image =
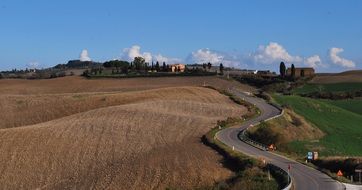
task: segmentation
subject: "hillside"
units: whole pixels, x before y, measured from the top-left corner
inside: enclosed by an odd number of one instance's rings
[[[362,70],[356,70],[352,71],[348,71],[340,73],[332,74],[326,74],[318,75],[311,80],[311,83],[323,83],[321,84],[330,83],[358,83],[362,82]]]
[[[226,88],[234,86],[238,86],[243,89],[249,91],[254,89],[250,87],[239,83],[235,81],[229,81],[215,77],[173,77],[151,78],[137,78],[115,79],[98,79],[96,80],[86,79],[82,77],[72,76],[74,77],[67,77],[44,80],[32,80],[8,79],[0,80],[0,95],[30,95],[45,94],[74,93],[97,92],[119,92],[134,91],[152,89],[167,87],[194,86],[211,85],[220,88]]]
[[[337,100],[323,100],[328,103],[352,112],[362,115],[362,98],[355,98],[355,99]]]
[[[310,84],[306,84],[300,87],[293,90],[293,93],[300,94],[304,94],[316,92],[350,92],[362,90],[362,82],[360,83],[331,83],[315,84],[317,83]]]
[[[301,155],[305,155],[309,151],[319,151],[321,156],[362,156],[361,136],[362,130],[361,124],[362,122],[362,116],[359,114],[341,108],[329,103],[328,101],[305,98],[297,96],[285,96],[277,95],[273,98],[281,105],[286,105],[294,110],[298,114],[304,117],[308,121],[321,130],[326,135],[317,141],[310,142],[308,141],[294,141],[291,145],[291,149],[297,152]]]
[[[211,185],[215,182],[228,178],[233,173],[220,165],[221,156],[209,148],[200,143],[200,137],[215,126],[217,120],[221,120],[231,116],[238,117],[245,113],[246,109],[236,105],[228,98],[211,89],[187,86],[201,82],[194,79],[186,79],[177,85],[185,87],[170,87],[172,83],[161,81],[148,86],[138,79],[139,88],[134,87],[138,81],[107,80],[103,81],[84,80],[74,77],[45,81],[28,81],[8,80],[4,82],[12,85],[4,85],[3,81],[0,82],[7,89],[0,92],[1,112],[7,114],[1,118],[0,139],[0,186],[5,189],[17,189],[21,188],[38,189],[164,189],[168,187],[186,189]],[[225,81],[218,79],[211,79],[221,86]]]

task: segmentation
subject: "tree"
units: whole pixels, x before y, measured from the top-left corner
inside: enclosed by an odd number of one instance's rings
[[[132,61],[130,64],[130,70],[133,71],[134,69],[134,65]]]
[[[144,69],[146,65],[145,63],[145,59],[142,57],[135,57],[133,63],[136,70],[139,71]]]
[[[220,74],[223,75],[224,67],[222,63],[220,63],[219,70],[220,70]]]
[[[146,62],[145,63],[144,71],[146,72],[150,69],[149,64],[150,63]]]
[[[158,61],[157,60],[155,67],[156,71],[159,72],[160,70],[160,66]]]
[[[203,63],[203,69],[206,71],[207,64],[205,63]]]
[[[84,71],[82,75],[83,76],[88,77],[89,75],[89,70],[88,69]]]
[[[280,76],[284,78],[285,76],[286,71],[286,67],[283,61],[282,63],[281,61],[280,66]]]
[[[208,69],[209,70],[210,70],[212,66],[212,65],[209,61],[207,65]]]
[[[295,78],[295,67],[293,63],[291,66],[291,77],[294,78]]]
[[[167,67],[165,62],[163,62],[162,70],[165,72],[167,71]]]
[[[119,73],[120,71],[120,70],[124,73],[128,73],[128,71],[130,63],[126,61],[116,60],[112,60],[110,61],[105,62],[104,61],[103,66],[107,68],[112,68],[113,72],[114,74],[114,70],[113,68],[116,68],[116,73]],[[100,75],[102,72],[102,70],[100,70]]]

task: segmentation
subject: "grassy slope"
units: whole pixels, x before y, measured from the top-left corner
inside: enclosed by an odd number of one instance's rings
[[[355,113],[362,115],[362,99],[349,99],[345,100],[333,100],[335,101],[329,100],[322,100],[325,102],[339,107]]]
[[[293,89],[293,93],[298,94],[309,93],[318,91],[327,92],[336,92],[349,91],[353,91],[362,89],[362,83],[333,83],[331,84],[307,84],[301,87],[294,90]]]
[[[288,105],[293,108],[295,112],[305,117],[309,121],[321,129],[326,135],[318,142],[310,142],[296,141],[290,146],[300,154],[306,154],[306,151],[311,150],[319,149],[321,156],[334,155],[362,156],[362,125],[361,127],[362,120],[362,116],[358,114],[349,111],[322,101],[296,96],[275,96],[276,101],[281,104]]]

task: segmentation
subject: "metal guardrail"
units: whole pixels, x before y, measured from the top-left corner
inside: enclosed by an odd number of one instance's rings
[[[268,146],[264,144],[260,143],[249,138],[246,133],[248,128],[261,124],[258,122],[253,125],[243,130],[238,134],[238,138],[242,141],[250,145],[262,150],[266,151],[268,150]],[[269,164],[270,168],[274,170],[276,170],[288,178],[288,182],[290,182],[281,190],[290,190],[292,187],[292,179],[290,175],[286,171],[275,165],[271,164]],[[268,121],[279,117],[283,115],[284,114],[284,110],[280,107],[277,105],[271,103],[269,104],[280,110],[281,112],[280,114],[273,117],[269,118],[263,121]]]
[[[290,179],[290,181],[288,185],[289,186],[287,186],[281,190],[288,190],[292,189],[292,180],[290,176],[290,175],[287,174]],[[284,170],[283,169],[283,171],[284,171]]]
[[[274,173],[280,173],[278,174],[286,178],[282,179],[287,181],[287,182],[286,186],[281,190],[290,190],[292,186],[291,178],[289,174],[284,170],[277,166],[272,164],[268,164],[267,166],[269,169],[274,171]]]
[[[238,135],[238,138],[242,141],[252,146],[262,150],[267,151],[269,147],[261,143],[255,141],[249,138],[246,134],[246,130],[242,130]],[[269,164],[270,169],[274,170],[280,173],[287,178],[289,183],[281,190],[290,190],[292,187],[292,179],[290,175],[286,171],[279,167],[275,165],[269,163],[268,166]]]
[[[268,148],[267,146],[263,144],[253,140],[249,138],[246,134],[246,130],[243,130],[238,134],[238,138],[242,141],[248,144],[257,148],[265,151],[269,149]]]
[[[242,141],[252,146],[265,151],[268,150],[268,146],[253,140],[249,138],[246,134],[247,129],[251,127],[249,125],[249,127],[243,130],[238,134],[238,138]],[[279,167],[275,165],[269,163],[270,169],[272,169],[276,171],[279,171],[282,175],[287,177],[289,183],[281,190],[290,190],[292,187],[292,179],[290,175],[286,171]],[[279,117],[283,115],[284,113],[284,109],[278,105],[273,103],[269,103],[269,104],[280,110],[280,114],[273,117],[269,118],[263,121],[268,121]],[[258,122],[251,126],[254,126],[258,125],[262,122]]]

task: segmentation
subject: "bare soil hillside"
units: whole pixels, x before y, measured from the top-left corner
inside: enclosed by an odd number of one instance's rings
[[[318,75],[313,79],[312,79],[311,83],[347,83],[362,82],[362,70],[353,70],[355,71],[350,71],[334,74],[330,74]]]
[[[252,88],[234,81],[234,82],[229,81],[215,77],[171,77],[149,78],[139,78],[117,79],[87,79],[77,76],[69,77],[41,80],[32,80],[10,79],[0,80],[0,94],[12,94],[10,95],[19,94],[23,95],[46,94],[69,93],[99,92],[112,92],[119,91],[123,92],[128,91],[134,91],[167,87],[194,86],[210,85],[221,88],[225,88],[233,86],[239,86],[246,90],[250,91],[254,90]]]
[[[0,128],[9,128],[16,127],[44,122],[78,113],[98,108],[111,106],[160,100],[177,100],[181,98],[184,100],[201,101],[212,102],[213,95],[204,94],[201,98],[199,92],[203,90],[201,88],[179,87],[172,87],[168,88],[165,88],[161,91],[156,89],[150,90],[126,92],[122,93],[117,92],[101,93],[77,93],[55,94],[23,95],[0,95],[0,112],[2,113],[0,116]]]
[[[121,80],[87,80],[75,77],[66,77],[61,79],[32,81],[6,80],[0,82],[0,111],[6,115],[0,115],[0,185],[1,189],[164,189],[168,187],[174,188],[189,189],[210,185],[215,182],[229,177],[232,173],[220,164],[221,156],[201,143],[199,138],[220,120],[230,117],[238,117],[245,113],[246,109],[233,103],[226,97],[213,90],[200,87],[170,87],[172,83],[165,83],[157,78],[153,84],[142,84],[146,79],[125,82]],[[198,86],[201,80],[184,78],[177,86]],[[224,80],[212,78],[219,85],[224,86]]]

